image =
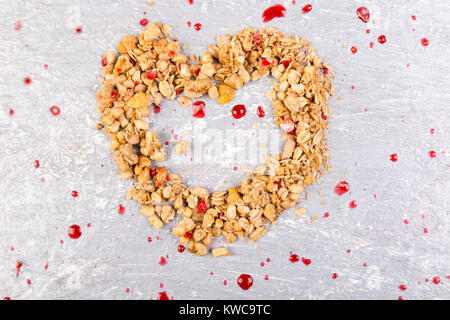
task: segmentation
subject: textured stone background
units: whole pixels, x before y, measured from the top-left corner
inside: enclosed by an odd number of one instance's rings
[[[150,8],[145,1],[74,0],[70,1],[1,1],[0,102],[0,206],[0,298],[25,299],[155,299],[162,290],[175,299],[261,299],[413,299],[450,299],[449,212],[450,177],[448,112],[450,97],[449,1],[296,1],[243,1],[195,0],[192,6],[185,0],[158,1]],[[334,114],[330,122],[331,172],[309,190],[310,199],[302,202],[308,213],[298,220],[290,210],[256,245],[239,241],[229,246],[233,255],[223,260],[177,253],[177,244],[168,227],[156,233],[140,214],[138,204],[124,200],[129,183],[120,179],[108,147],[107,137],[93,128],[98,118],[93,97],[98,88],[101,53],[115,47],[123,36],[140,31],[139,19],[159,20],[173,26],[175,36],[188,45],[188,53],[201,53],[220,34],[233,33],[245,26],[262,27],[261,15],[264,9],[276,3],[283,3],[287,9],[286,17],[270,22],[285,32],[307,37],[337,72],[335,96],[330,101]],[[207,99],[207,117],[202,120],[191,118],[189,110],[165,101],[162,112],[151,122],[172,149],[175,143],[171,130],[181,134],[196,126],[231,126],[230,110]],[[188,167],[169,164],[182,174],[189,186],[201,185],[215,191],[244,178],[244,165],[238,170],[212,163]],[[270,86],[269,78],[242,88],[234,102],[247,104],[248,116],[235,124],[238,129],[249,129],[256,122],[273,128],[269,103],[262,95]],[[237,287],[236,279],[243,272],[254,277],[254,286],[246,292]],[[371,21],[365,24],[357,18],[355,11],[362,4],[371,10]],[[332,190],[340,180],[348,181],[351,192],[339,197]],[[76,240],[68,238],[67,229],[72,223],[82,226],[82,236]],[[312,260],[310,265],[289,262],[290,252]],[[258,104],[264,106],[267,116],[262,121],[255,116]],[[60,106],[61,114],[55,118],[49,111],[51,105]],[[203,24],[201,32],[187,26],[187,21]],[[309,2],[313,11],[302,15],[301,8]],[[120,203],[127,209],[123,216],[116,211]],[[17,278],[15,268],[18,261],[24,263]],[[388,41],[380,45],[377,39],[383,33]],[[420,45],[423,36],[430,40],[427,47]],[[164,267],[157,262],[167,255],[168,261]],[[389,161],[392,153],[398,154],[398,162]],[[357,207],[350,210],[348,203],[357,200]],[[357,54],[350,53],[351,46],[358,46]],[[437,152],[435,159],[428,156],[430,150]],[[30,85],[23,84],[26,77],[33,79]],[[71,196],[72,189],[79,192],[77,199]],[[34,168],[35,159],[40,161],[40,168]],[[15,31],[16,21],[23,26]],[[74,31],[79,24],[83,33]]]

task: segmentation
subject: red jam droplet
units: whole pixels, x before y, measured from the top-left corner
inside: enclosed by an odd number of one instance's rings
[[[157,298],[157,300],[169,300],[168,296],[166,292],[159,292]]]
[[[156,114],[160,112],[161,111],[161,107],[159,105],[155,105],[154,108],[154,113]]]
[[[342,181],[338,184],[337,184],[334,190],[335,194],[341,196],[349,191],[349,185],[346,181]]]
[[[337,273],[333,273],[332,275],[332,279],[337,279],[338,275]]]
[[[80,226],[76,225],[73,225],[68,228],[68,234],[70,238],[74,239],[78,239],[81,235],[82,234]]]
[[[22,26],[23,25],[19,22],[16,22],[14,25],[14,29],[17,31],[21,30]]]
[[[81,26],[80,26],[75,29],[76,33],[81,34],[82,32],[83,31]]]
[[[312,5],[310,4],[308,4],[302,8],[302,13],[305,14],[311,11],[312,9]]]
[[[381,44],[387,43],[385,42],[387,41],[385,35],[380,35],[378,38],[378,42]]]
[[[365,7],[359,7],[356,12],[359,19],[365,23],[367,23],[369,21],[370,15],[369,10]]]
[[[178,252],[183,253],[185,251],[185,247],[182,245],[178,245],[178,246],[177,250],[178,248]]]
[[[400,284],[399,289],[403,291],[407,290],[407,286],[405,285],[401,285]]]
[[[285,17],[286,12],[286,8],[282,5],[281,4],[277,4],[268,8],[263,12],[262,17],[263,22],[265,23],[269,22],[275,18],[278,18]]]
[[[356,208],[357,207],[357,203],[356,200],[352,200],[349,204],[349,208],[352,209]]]
[[[298,255],[296,254],[292,254],[289,258],[289,260],[291,263],[295,263],[299,261],[300,259]]]
[[[392,154],[390,155],[390,159],[393,163],[394,162],[398,161],[398,155],[396,154]]]
[[[123,215],[125,212],[125,207],[123,207],[120,203],[118,209],[118,214]]]
[[[40,167],[40,163],[39,160],[35,160],[34,165],[35,168],[39,168]]]
[[[140,20],[140,25],[144,27],[145,26],[148,24],[148,19],[144,18]]]
[[[430,158],[435,158],[436,156],[436,152],[434,151],[429,151],[428,154]]]
[[[238,277],[237,282],[237,284],[244,290],[248,290],[253,284],[253,279],[250,275],[246,274],[242,274]]]
[[[74,190],[74,192],[73,190],[71,194],[73,195],[71,196],[75,198],[78,197],[79,193],[78,192]]]
[[[57,116],[60,114],[60,108],[57,106],[51,106],[49,109],[52,114],[52,115]]]
[[[307,266],[311,264],[311,259],[307,259],[302,257],[302,262]]]
[[[258,106],[257,110],[257,114],[259,118],[263,118],[265,117],[265,113],[262,107],[260,106]]]
[[[426,38],[422,38],[421,41],[422,46],[426,47],[427,46],[429,45],[429,40]]]
[[[352,46],[351,48],[351,52],[354,54],[357,53],[357,47],[356,46]]]
[[[205,116],[205,112],[204,110],[205,104],[204,102],[199,100],[199,101],[194,102],[192,108],[192,116],[196,118],[204,118]]]
[[[163,257],[160,257],[159,265],[160,264],[162,266],[166,265],[167,264],[167,260]]]
[[[433,283],[437,285],[438,284],[442,281],[441,280],[440,278],[436,276],[436,278],[435,276],[432,280]]]
[[[194,23],[194,28],[196,31],[200,31],[202,28],[202,24],[198,23],[196,23],[195,25]]]
[[[237,105],[232,108],[232,114],[235,119],[239,119],[245,116],[246,112],[246,110],[245,105],[239,104],[241,105]]]
[[[24,83],[28,85],[30,85],[32,81],[30,77],[26,77],[24,80]]]

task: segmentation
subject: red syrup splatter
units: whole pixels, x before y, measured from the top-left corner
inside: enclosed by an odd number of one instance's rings
[[[289,260],[291,263],[295,263],[299,261],[300,259],[298,255],[296,254],[292,254],[289,258]]]
[[[194,28],[196,31],[200,31],[202,28],[202,24],[198,23],[196,23],[195,25],[194,23]]]
[[[398,160],[398,155],[396,154],[391,154],[390,156],[390,160],[393,162],[397,162]]]
[[[311,264],[311,259],[307,259],[302,257],[302,262],[307,266]]]
[[[245,116],[246,112],[246,108],[245,105],[239,104],[240,105],[235,105],[232,109],[232,115],[235,119],[239,119]]]
[[[21,30],[22,26],[23,25],[19,22],[16,22],[14,25],[14,29],[17,31]]]
[[[382,44],[386,43],[387,39],[386,41],[386,37],[385,35],[381,35],[378,37],[378,41],[381,45]]]
[[[302,9],[302,13],[305,14],[311,11],[312,9],[312,5],[310,4],[305,5]]]
[[[76,225],[73,225],[68,228],[68,233],[69,237],[73,239],[77,239],[80,238],[81,234],[82,234],[80,226]]]
[[[422,46],[426,47],[427,46],[429,45],[429,40],[426,38],[422,38],[421,41]]]
[[[441,280],[440,278],[436,276],[436,278],[435,276],[432,280],[433,283],[437,285],[438,284],[442,281]]]
[[[430,158],[435,158],[436,156],[436,152],[434,151],[429,151],[428,154]]]
[[[74,191],[71,192],[72,197],[76,198],[77,196],[78,198],[79,194],[78,192],[74,190]]]
[[[24,82],[26,85],[30,85],[32,81],[30,77],[26,77],[24,80]]]
[[[11,108],[10,107],[9,114],[11,116],[15,115],[14,114],[14,110]]]
[[[244,290],[248,290],[253,284],[253,279],[250,275],[246,274],[242,274],[238,277],[237,282],[237,284]]]
[[[162,267],[163,266],[167,264],[167,262],[166,258],[162,257],[160,257],[159,263]]]
[[[123,215],[125,212],[125,207],[120,204],[119,205],[118,210],[118,214]]]
[[[356,11],[357,17],[362,21],[365,23],[369,22],[370,14],[369,10],[365,7],[359,7]]]
[[[338,278],[338,274],[337,273],[333,273],[332,275],[332,279],[337,279]]]
[[[265,117],[265,113],[262,107],[263,106],[258,106],[257,110],[257,114],[259,118],[263,118]]]
[[[185,247],[182,245],[178,245],[178,249],[177,247],[178,252],[183,253],[185,251]]]
[[[205,117],[205,113],[204,108],[205,108],[205,104],[204,102],[199,100],[199,101],[194,102],[192,106],[192,116],[196,118],[203,118]]]
[[[16,265],[16,278],[19,276],[21,268],[23,265],[23,263],[21,262],[17,262]]]
[[[335,187],[334,192],[339,196],[341,196],[349,191],[349,184],[345,181],[340,181]]]
[[[356,54],[357,52],[357,47],[356,46],[352,46],[351,49],[352,54]]]
[[[82,32],[83,31],[81,26],[80,26],[75,29],[75,30],[77,34],[81,34]]]
[[[169,298],[166,292],[159,292],[157,296],[157,300],[169,300]]]
[[[268,8],[263,12],[262,17],[263,22],[265,23],[269,22],[275,18],[280,18],[285,17],[286,12],[286,8],[282,5],[281,4],[277,4]]]
[[[61,112],[59,107],[57,106],[51,106],[49,109],[51,114],[54,116],[58,116],[60,113]]]
[[[349,208],[352,209],[356,208],[357,207],[357,203],[356,200],[352,200],[349,204]]]
[[[140,20],[140,25],[144,27],[145,26],[147,25],[149,21],[147,20],[149,19],[144,18]]]

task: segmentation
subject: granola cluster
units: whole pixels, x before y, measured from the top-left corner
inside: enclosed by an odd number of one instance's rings
[[[271,26],[258,30],[248,27],[232,36],[226,35],[217,37],[217,44],[209,46],[207,51],[198,57],[192,55],[188,57],[180,52],[180,44],[172,35],[170,26],[159,23],[151,23],[137,36],[131,35],[124,37],[117,47],[118,57],[113,50],[103,55],[102,81],[103,87],[96,95],[98,113],[102,114],[97,128],[102,129],[109,135],[114,156],[123,179],[134,179],[135,184],[128,192],[127,199],[134,199],[142,205],[141,212],[148,217],[150,224],[158,230],[178,215],[182,216],[180,223],[172,229],[182,245],[186,245],[189,251],[200,256],[207,254],[214,238],[223,235],[228,243],[245,238],[249,241],[256,241],[267,233],[267,226],[276,222],[280,213],[299,204],[300,194],[328,168],[328,159],[326,138],[327,118],[332,114],[326,100],[333,94],[332,74],[330,66],[323,62],[305,38],[285,35]],[[277,80],[266,96],[273,104],[276,124],[284,131],[285,145],[281,155],[273,156],[267,155],[265,164],[256,167],[240,185],[212,193],[201,187],[187,188],[178,174],[167,172],[166,167],[155,164],[165,160],[165,153],[157,134],[149,128],[149,123],[144,119],[151,115],[150,105],[159,105],[164,99],[177,100],[182,106],[191,106],[194,100],[206,94],[224,104],[232,101],[237,90],[247,83],[270,75]],[[219,247],[211,250],[214,257],[226,256],[230,254],[227,248]],[[189,151],[189,145],[182,141],[177,147],[177,152],[182,153]]]

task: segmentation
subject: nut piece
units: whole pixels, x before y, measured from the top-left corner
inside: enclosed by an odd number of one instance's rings
[[[227,248],[225,247],[221,247],[217,248],[214,248],[212,251],[213,256],[216,257],[226,256],[230,256],[230,254]]]
[[[188,141],[181,141],[177,143],[176,148],[176,152],[179,154],[184,154],[190,151],[190,146]]]

